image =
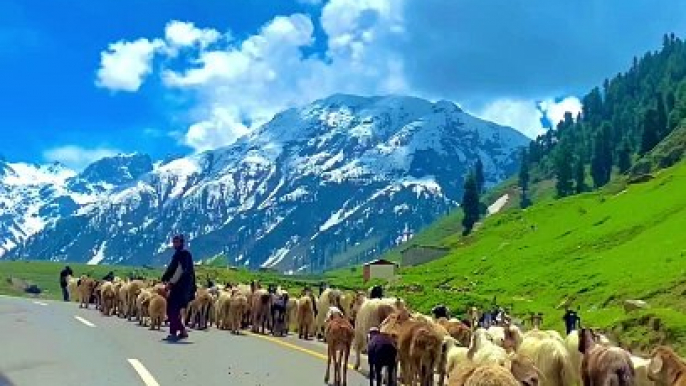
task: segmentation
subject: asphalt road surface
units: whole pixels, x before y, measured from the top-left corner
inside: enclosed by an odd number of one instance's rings
[[[0,386],[52,386],[56,385],[83,386],[135,385],[156,386],[228,385],[245,386],[308,386],[324,385],[323,379],[326,363],[325,347],[322,343],[299,341],[297,337],[279,338],[256,336],[249,334],[238,336],[212,328],[207,331],[191,331],[189,340],[171,344],[163,340],[169,332],[166,326],[160,331],[152,331],[117,317],[104,317],[92,308],[88,310],[77,308],[79,304],[0,296],[0,374],[9,379],[9,384],[0,377]],[[368,381],[358,372],[348,369],[348,386],[368,385]]]

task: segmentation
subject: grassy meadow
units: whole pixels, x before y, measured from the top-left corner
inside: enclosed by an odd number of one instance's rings
[[[563,330],[561,303],[566,301],[581,309],[582,322],[586,325],[603,329],[623,344],[644,352],[657,343],[665,342],[676,345],[682,354],[686,354],[686,194],[686,163],[656,173],[652,181],[630,185],[620,179],[603,190],[559,200],[544,199],[526,210],[511,207],[504,212],[486,219],[478,231],[464,238],[457,231],[459,222],[458,215],[446,218],[415,239],[414,243],[449,247],[451,251],[447,257],[420,266],[401,269],[401,279],[394,283],[392,291],[404,297],[417,309],[427,313],[434,304],[441,302],[460,312],[472,304],[490,306],[495,298],[500,305],[511,307],[514,314],[524,318],[531,312],[544,312],[544,327]],[[353,287],[362,285],[359,271],[353,277],[347,269],[329,273],[328,278],[331,283]],[[644,299],[651,307],[628,315],[623,311],[622,302],[628,299]]]
[[[657,343],[669,343],[686,355],[686,194],[686,163],[656,173],[653,180],[638,184],[629,184],[621,180],[600,191],[558,200],[542,199],[526,210],[521,210],[511,203],[505,211],[486,219],[477,232],[467,237],[459,236],[459,213],[455,213],[439,221],[410,242],[414,243],[448,247],[451,251],[447,257],[420,266],[402,268],[399,279],[390,285],[389,292],[403,296],[413,308],[427,313],[436,303],[445,303],[458,314],[471,305],[490,306],[495,298],[499,304],[511,308],[514,315],[524,318],[531,312],[544,312],[544,327],[563,331],[561,302],[570,302],[574,308],[579,307],[584,325],[600,328],[624,345],[644,354]],[[24,278],[46,290],[42,297],[59,298],[58,275],[63,263],[19,262],[0,262],[0,293],[20,295],[8,282],[9,277]],[[226,282],[245,282],[257,277],[264,283],[276,283],[298,292],[303,286],[318,283],[321,277],[285,277],[270,273],[259,273],[215,267],[198,267],[197,279],[202,283],[207,276]],[[348,289],[367,288],[374,283],[363,283],[361,268],[348,268],[328,272],[324,278],[328,283]],[[111,268],[118,276],[126,276],[133,270],[152,277],[159,277],[159,270],[124,267],[91,266],[72,264],[75,273],[103,277]],[[628,299],[644,299],[651,307],[626,315],[621,304]],[[391,258],[399,258],[399,249],[388,253]]]

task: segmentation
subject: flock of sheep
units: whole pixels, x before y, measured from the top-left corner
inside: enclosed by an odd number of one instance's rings
[[[334,366],[334,385],[346,385],[348,360],[351,350],[355,351],[354,369],[359,369],[363,352],[367,354],[370,385],[395,384],[428,386],[434,384],[454,386],[686,386],[686,362],[667,346],[658,346],[649,358],[642,358],[614,345],[603,335],[586,328],[571,332],[566,338],[556,331],[539,329],[540,318],[532,317],[532,327],[527,331],[505,319],[502,325],[490,326],[487,330],[478,326],[480,312],[475,307],[469,310],[469,324],[456,319],[436,318],[409,311],[402,299],[392,297],[370,298],[363,292],[353,293],[327,288],[317,299],[309,291],[296,299],[280,288],[264,289],[257,283],[216,288],[199,288],[194,299],[184,311],[185,322],[191,327],[201,329],[212,326],[238,334],[249,326],[255,334],[269,331],[276,336],[286,336],[292,323],[301,339],[322,338],[328,346],[328,360],[324,381],[329,382],[331,364]],[[115,279],[111,282],[102,282],[83,276],[78,286],[75,278],[69,278],[68,290],[86,309],[94,295],[97,309],[104,315],[116,315],[130,320],[135,317],[141,324],[159,329],[165,320],[166,294],[163,285],[154,281]]]

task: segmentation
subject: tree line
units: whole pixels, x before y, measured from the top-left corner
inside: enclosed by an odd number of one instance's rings
[[[582,112],[575,117],[568,111],[562,120],[544,134],[540,135],[522,151],[519,183],[522,193],[521,207],[525,208],[531,205],[529,190],[532,176],[541,179],[555,178],[556,197],[561,198],[600,188],[609,183],[613,175],[625,173],[630,170],[635,160],[649,152],[673,131],[686,116],[686,44],[673,34],[664,35],[662,48],[654,52],[648,52],[640,58],[635,57],[629,70],[603,82],[602,87],[595,87],[582,98]]]
[[[525,208],[532,204],[530,189],[533,183],[554,178],[556,197],[561,198],[601,188],[609,183],[614,175],[628,173],[635,161],[652,150],[664,139],[671,134],[686,117],[686,42],[672,34],[664,34],[661,49],[647,52],[641,57],[634,57],[630,69],[604,81],[602,86],[595,87],[581,99],[582,111],[576,117],[569,112],[565,113],[563,119],[545,133],[538,136],[522,151],[518,183],[521,193],[520,207]],[[484,212],[480,197],[483,192],[483,166],[478,159],[474,167],[465,178],[462,202],[464,235],[469,234]]]

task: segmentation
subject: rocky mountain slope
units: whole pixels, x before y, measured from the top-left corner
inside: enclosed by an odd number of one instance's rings
[[[518,148],[527,145],[528,139],[515,130],[475,118],[448,101],[433,103],[417,98],[396,96],[367,98],[348,95],[334,95],[301,108],[286,110],[255,132],[228,147],[158,163],[141,154],[124,155],[100,160],[78,174],[57,164],[38,166],[0,162],[0,257],[80,261],[93,263],[160,264],[168,260],[170,235],[179,232],[186,234],[197,260],[223,253],[231,264],[275,268],[285,271],[315,270],[370,259],[395,244],[405,230],[416,231],[457,205],[462,193],[462,177],[479,156],[483,162],[487,186],[493,186],[518,170]]]

